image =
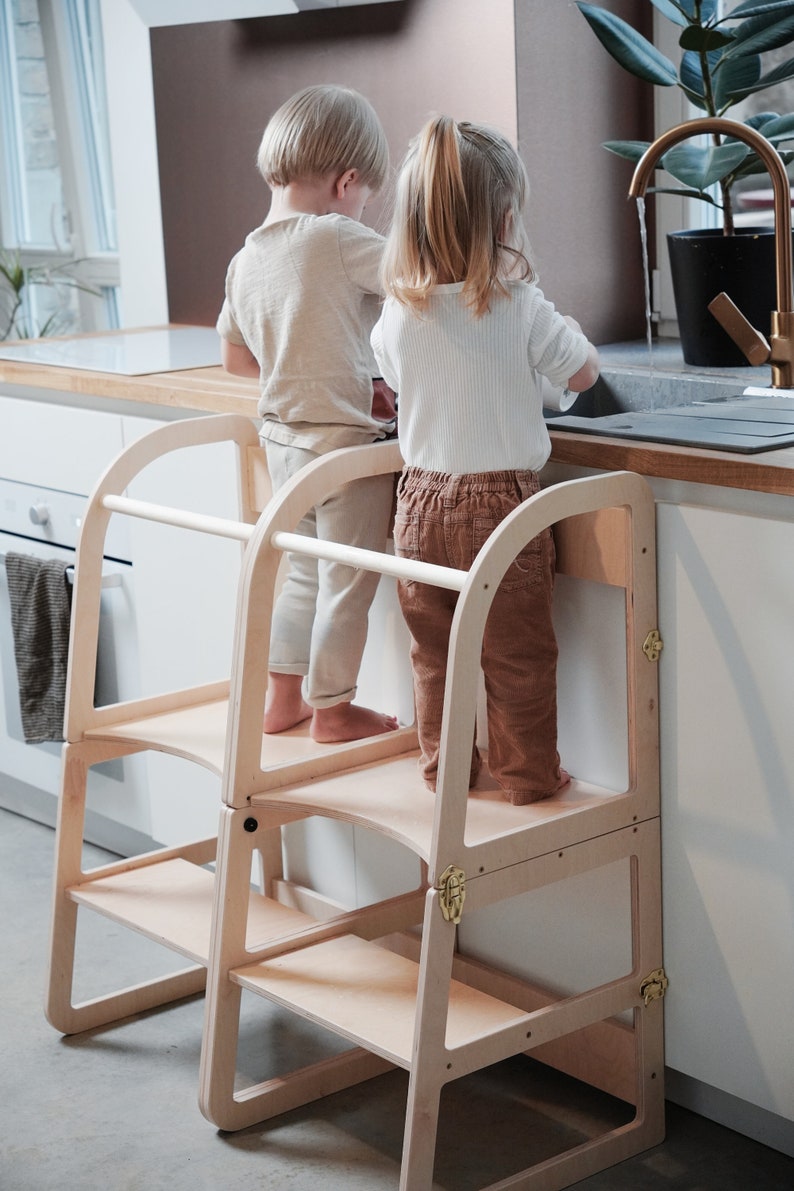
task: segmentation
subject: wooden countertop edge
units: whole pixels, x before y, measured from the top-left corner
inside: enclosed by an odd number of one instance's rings
[[[551,461],[599,469],[628,470],[649,477],[790,496],[794,494],[794,450],[790,448],[748,455],[604,437],[552,431],[550,435],[552,446]]]
[[[259,391],[257,382],[233,377],[220,366],[206,367],[166,373],[129,376],[38,364],[17,364],[12,361],[0,360],[0,383],[36,388],[93,397],[123,400],[146,404],[172,407],[204,413],[239,413],[255,417]]]

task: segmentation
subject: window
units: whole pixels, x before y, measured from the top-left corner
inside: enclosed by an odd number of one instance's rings
[[[0,277],[0,337],[57,334],[118,326],[119,266],[105,96],[99,0],[0,0],[0,151],[4,166],[0,183],[0,238],[4,276]]]

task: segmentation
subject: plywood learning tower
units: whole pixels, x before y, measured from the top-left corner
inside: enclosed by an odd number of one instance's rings
[[[663,1134],[662,960],[661,955],[655,571],[653,499],[645,482],[629,473],[587,477],[549,487],[518,508],[491,537],[468,574],[298,537],[293,531],[304,512],[331,491],[356,477],[400,471],[399,447],[393,441],[322,456],[270,500],[257,436],[249,418],[223,415],[169,423],[134,443],[107,469],[90,500],[78,554],[62,789],[58,822],[48,1017],[64,1034],[90,1029],[207,989],[198,1100],[205,1117],[223,1130],[239,1130],[398,1066],[409,1075],[400,1187],[405,1191],[430,1191],[441,1091],[448,1082],[526,1052],[635,1106],[627,1121],[489,1186],[559,1189],[659,1142]],[[510,806],[487,779],[468,795],[471,733],[476,716],[480,645],[492,593],[520,548],[547,525],[555,525],[559,571],[625,590],[628,769],[627,788],[610,790],[578,780],[552,800],[524,807]],[[275,737],[261,734],[271,609],[280,559],[287,548],[448,587],[460,593],[450,645],[438,794],[430,794],[419,778],[412,727],[353,744],[320,746],[300,728]],[[225,534],[243,543],[230,680],[105,707],[92,705],[103,544],[109,519],[118,515],[156,518],[192,531]],[[464,952],[459,936],[467,915],[615,862],[625,862],[630,876],[629,971],[582,991],[559,996]],[[84,871],[81,862],[87,768],[97,763],[150,748],[172,753],[215,771],[221,778],[218,835]],[[419,858],[419,885],[365,906],[333,905],[286,877],[282,843],[284,825],[313,817],[342,821],[393,840]],[[72,995],[77,907],[108,916],[190,958],[190,968],[77,1005]],[[240,483],[240,521],[229,521],[130,500],[123,493],[132,479],[152,461],[175,449],[230,439],[236,443]],[[348,1045],[315,1064],[240,1087],[237,1048],[242,990],[267,999],[339,1035]],[[252,860],[258,860],[261,880],[251,884]]]

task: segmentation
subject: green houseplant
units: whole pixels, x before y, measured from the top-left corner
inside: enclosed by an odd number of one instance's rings
[[[72,316],[68,305],[68,291],[73,290],[99,296],[99,290],[81,281],[72,272],[82,263],[78,260],[60,263],[43,262],[27,266],[23,265],[18,251],[0,249],[0,340],[41,337],[62,334],[70,329]],[[24,314],[24,294],[27,287],[47,287],[55,297],[54,309],[39,326],[26,321]]]
[[[746,362],[705,308],[709,299],[725,288],[754,325],[768,329],[774,294],[774,253],[770,229],[734,227],[734,189],[740,180],[766,171],[753,149],[738,139],[716,135],[699,144],[689,141],[673,146],[659,162],[677,185],[658,187],[657,191],[694,197],[721,208],[722,229],[673,233],[668,238],[684,356],[688,363],[712,365]],[[647,0],[651,7],[677,27],[680,58],[676,65],[635,28],[600,5],[578,2],[578,7],[605,49],[627,72],[655,86],[678,87],[693,106],[707,116],[727,117],[742,100],[794,78],[794,58],[768,69],[764,66],[764,55],[794,43],[794,0],[745,0],[729,9],[717,0]],[[794,159],[794,151],[780,147],[794,139],[794,115],[767,111],[749,116],[745,121],[775,147],[786,164]],[[608,150],[636,163],[645,152],[649,142],[611,141],[604,143]],[[694,265],[694,277],[680,278],[681,257]],[[717,257],[715,282],[708,275],[706,261],[711,254]],[[705,294],[702,304],[698,292],[694,300],[703,317],[693,316],[693,288]],[[753,288],[748,294],[738,292],[744,280]],[[704,337],[710,341],[701,347],[695,344]]]

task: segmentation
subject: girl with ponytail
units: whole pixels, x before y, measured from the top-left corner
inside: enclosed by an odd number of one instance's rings
[[[542,380],[579,392],[592,386],[599,374],[598,354],[572,318],[560,315],[538,288],[521,216],[529,190],[524,164],[511,144],[495,129],[439,116],[429,122],[412,143],[399,174],[394,221],[384,253],[382,277],[386,300],[371,340],[383,377],[399,394],[399,437],[405,465],[399,483],[394,545],[399,555],[467,570],[490,533],[512,510],[540,488],[538,473],[550,455],[550,441],[542,414]],[[486,626],[482,656],[487,702],[490,771],[511,803],[522,804],[549,797],[570,781],[557,752],[556,670],[557,650],[551,616],[555,548],[549,530],[528,544],[511,565],[495,597]],[[411,650],[423,777],[435,789],[449,635],[457,594],[408,581],[399,583],[400,604],[412,637]],[[481,756],[473,743],[471,781],[477,781]]]

